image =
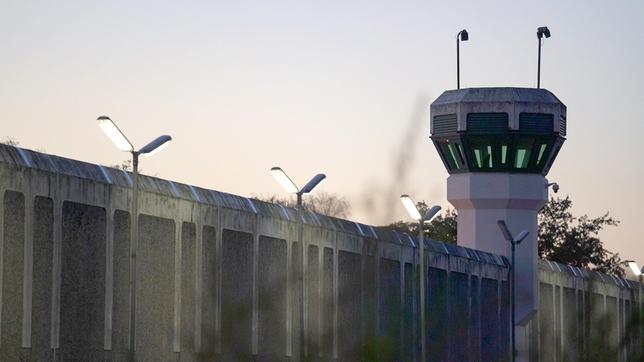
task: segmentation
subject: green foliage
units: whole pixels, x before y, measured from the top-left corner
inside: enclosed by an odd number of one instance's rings
[[[456,244],[457,238],[457,215],[454,209],[449,208],[439,214],[430,222],[425,224],[423,229],[424,237],[449,243]],[[418,223],[413,223],[402,221],[398,221],[384,227],[384,228],[412,235],[418,235]],[[421,215],[425,213],[430,208],[424,201],[420,201],[416,205]]]
[[[350,204],[346,198],[337,194],[322,192],[316,192],[311,194],[307,194],[303,200],[303,209],[324,215],[341,218],[347,218],[351,212],[351,208]],[[288,198],[275,195],[267,195],[269,196],[252,194],[251,198],[263,201],[282,205],[287,207],[296,208],[296,201],[294,197]]]
[[[538,218],[539,226],[539,254],[542,258],[574,266],[596,270],[605,273],[621,276],[623,275],[623,263],[617,253],[613,253],[605,249],[597,234],[607,226],[617,226],[619,221],[610,216],[608,212],[599,217],[591,218],[586,215],[579,217],[573,216],[570,210],[572,206],[572,202],[568,196],[564,198],[553,198],[540,210]]]
[[[618,254],[605,249],[598,235],[606,226],[616,226],[620,223],[607,213],[599,217],[593,218],[586,215],[576,217],[571,212],[572,202],[568,196],[562,199],[558,198],[551,199],[540,211],[538,216],[539,230],[539,257],[573,266],[581,267],[619,276],[623,276],[623,263]],[[424,235],[429,238],[455,244],[457,239],[457,212],[452,209],[447,209],[424,226]],[[418,235],[418,223],[398,221],[383,227],[412,235]],[[417,207],[422,215],[428,208],[428,205],[423,201],[417,203]]]

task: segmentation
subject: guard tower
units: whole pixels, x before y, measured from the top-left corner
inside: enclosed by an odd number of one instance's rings
[[[515,281],[517,325],[527,324],[538,308],[538,270],[537,213],[547,200],[547,174],[565,140],[566,132],[566,106],[550,92],[544,89],[512,88],[470,88],[446,91],[431,104],[431,138],[449,174],[447,182],[447,199],[458,211],[458,244],[464,246],[510,257],[511,248],[497,226],[497,220],[505,220],[512,233],[528,230],[531,234],[517,247]]]

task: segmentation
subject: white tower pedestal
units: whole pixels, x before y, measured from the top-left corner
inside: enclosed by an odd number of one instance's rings
[[[517,325],[526,325],[536,313],[539,305],[538,292],[538,274],[537,213],[547,200],[547,181],[544,176],[536,174],[492,173],[463,173],[449,175],[447,182],[447,199],[456,208],[458,215],[458,245],[505,256],[511,259],[511,245],[504,238],[497,224],[497,220],[505,220],[512,234],[516,235],[523,230],[529,231],[529,235],[516,249],[515,288]]]

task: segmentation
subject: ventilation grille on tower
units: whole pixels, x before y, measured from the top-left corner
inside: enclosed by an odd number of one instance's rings
[[[453,134],[457,132],[457,118],[456,114],[449,114],[447,115],[438,115],[434,117],[433,124],[433,134]]]
[[[553,123],[553,114],[537,113],[520,113],[519,117],[520,129],[521,133],[540,134],[549,134],[553,133],[554,128]]]
[[[562,115],[560,117],[560,125],[559,129],[560,133],[562,136],[566,136],[567,127],[567,123],[566,116]]]
[[[467,116],[467,134],[495,134],[508,132],[508,113],[469,113]]]

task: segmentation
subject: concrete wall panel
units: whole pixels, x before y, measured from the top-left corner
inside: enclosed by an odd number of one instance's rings
[[[89,359],[94,360],[101,359],[103,355],[104,327],[105,279],[105,258],[106,214],[105,209],[97,207],[67,201],[63,204],[62,223],[62,263],[60,337],[60,355],[63,360],[70,360]]]
[[[139,215],[139,239],[137,253],[136,325],[136,347],[137,357],[143,360],[168,360],[173,358],[174,312],[175,245],[175,221],[147,215]]]
[[[195,335],[196,289],[196,225],[193,223],[183,222],[181,229],[181,326],[180,347],[181,361],[191,361],[195,352]]]
[[[23,312],[23,278],[25,211],[25,196],[21,193],[7,190],[4,194],[4,212],[2,258],[2,317],[1,321],[0,360],[20,360],[20,350],[22,343],[21,335]]]
[[[258,279],[259,317],[259,353],[263,358],[276,359],[285,355],[286,345],[286,304],[287,286],[286,282],[287,276],[287,245],[285,240],[260,236],[259,241],[259,266]]]
[[[222,257],[222,309],[221,313],[222,323],[222,351],[224,358],[235,359],[242,359],[249,358],[251,354],[252,324],[252,292],[253,269],[252,265],[253,255],[253,239],[252,234],[229,230],[223,230]]]
[[[53,228],[54,223],[53,204],[53,199],[36,196],[34,210],[34,241],[33,288],[32,339],[32,351],[30,358],[43,361],[52,359],[51,350],[51,314],[53,271]]]
[[[115,360],[126,360],[128,356],[129,342],[129,328],[130,308],[129,304],[130,292],[129,288],[130,268],[130,233],[131,217],[129,212],[121,210],[115,210],[114,215],[113,230],[113,258],[114,262],[113,275],[114,290],[113,299],[113,328],[112,345],[113,351],[112,355]]]

